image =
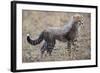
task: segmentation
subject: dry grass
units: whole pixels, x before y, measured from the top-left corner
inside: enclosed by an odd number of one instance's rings
[[[76,49],[78,50],[77,51],[71,50],[71,56],[68,55],[68,50],[66,49],[67,47],[67,42],[65,43],[59,41],[55,41],[57,42],[55,47],[52,53],[52,56],[45,56],[45,57],[41,59],[40,56],[40,49],[44,41],[42,43],[35,46],[30,45],[27,41],[26,38],[26,34],[29,33],[30,33],[33,39],[37,38],[41,32],[41,31],[50,26],[56,26],[60,27],[64,25],[64,23],[69,21],[69,19],[72,15],[76,14],[76,13],[68,12],[70,13],[66,12],[53,12],[39,11],[35,11],[23,10],[22,17],[23,22],[22,25],[22,60],[24,63],[27,62],[32,62],[49,61],[62,61],[67,60],[65,61],[70,60],[83,60],[90,59],[91,57],[91,45],[90,47],[91,41],[90,43],[91,39],[90,37],[91,33],[90,34],[91,27],[90,29],[91,25],[90,14],[86,13],[77,13],[82,15],[83,15],[84,19],[84,24],[79,30],[79,35],[77,45],[80,47]]]

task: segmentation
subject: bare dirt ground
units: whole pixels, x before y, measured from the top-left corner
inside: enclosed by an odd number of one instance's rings
[[[84,60],[91,59],[91,31],[90,33],[91,29],[91,19],[90,21],[91,15],[88,13],[80,13],[64,12],[53,12],[39,11],[23,10],[22,17],[22,61],[23,63],[32,62],[54,61],[60,61],[77,60]],[[69,54],[67,46],[67,42],[65,43],[58,41],[56,41],[56,44],[54,49],[52,53],[52,56],[45,56],[42,58],[40,58],[40,48],[41,48],[44,41],[42,43],[35,46],[30,45],[27,41],[26,38],[27,33],[31,34],[31,36],[34,40],[35,39],[38,37],[42,30],[46,29],[45,28],[53,26],[60,27],[64,25],[64,23],[69,21],[70,17],[74,15],[75,14],[81,14],[84,18],[84,24],[79,28],[78,39],[77,45],[79,46],[75,52],[75,50],[71,50],[71,54],[69,57]]]

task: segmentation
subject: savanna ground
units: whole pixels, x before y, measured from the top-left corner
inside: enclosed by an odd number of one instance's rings
[[[79,13],[75,12],[77,13],[69,12],[58,12],[42,11],[37,11],[27,10],[23,10],[22,15],[22,62],[24,63],[33,62],[54,61],[60,61],[77,60],[84,60],[91,59],[91,22],[90,24],[91,20],[91,15],[88,13]],[[41,59],[40,56],[40,48],[41,48],[44,41],[41,43],[35,46],[33,46],[28,43],[26,38],[28,33],[31,34],[31,38],[36,39],[38,37],[42,30],[43,30],[48,27],[53,27],[51,26],[56,27],[54,26],[59,27],[60,27],[64,25],[65,23],[69,21],[70,17],[74,15],[75,14],[79,14],[83,16],[84,18],[83,24],[79,29],[77,45],[80,47],[76,48],[76,51],[72,50],[71,51],[71,55],[69,56],[67,48],[67,42],[65,43],[58,41],[56,41],[56,44],[52,53],[52,56],[46,56]]]

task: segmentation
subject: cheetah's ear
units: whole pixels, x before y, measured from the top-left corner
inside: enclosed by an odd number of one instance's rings
[[[79,16],[75,15],[74,14],[73,19],[79,19]]]

